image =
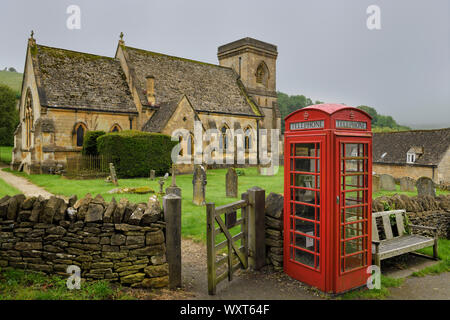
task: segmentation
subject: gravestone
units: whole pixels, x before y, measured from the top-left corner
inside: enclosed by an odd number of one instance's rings
[[[384,174],[380,175],[380,186],[381,190],[395,191],[396,189],[395,181],[393,177],[391,175],[387,174]]]
[[[155,170],[150,170],[150,180],[153,180],[151,181],[155,180]]]
[[[235,169],[233,168],[229,168],[226,175],[226,197],[237,198],[238,196],[238,177]]]
[[[193,203],[197,205],[205,205],[205,192],[207,181],[206,171],[202,165],[195,165],[192,183],[193,183]]]
[[[118,184],[116,172],[115,168],[113,163],[109,163],[110,170],[110,174],[111,180],[116,187]]]
[[[380,176],[378,175],[372,175],[372,192],[374,193],[379,191],[380,189]]]
[[[176,184],[176,166],[177,165],[173,164],[172,169],[172,185],[167,188],[166,189],[166,194],[174,194],[180,197],[181,197],[181,188],[179,188]]]
[[[418,193],[418,196],[422,196],[429,195],[434,197],[436,196],[435,185],[431,178],[426,177],[422,177],[417,180],[416,185]]]
[[[158,182],[160,186],[160,190],[159,192],[160,194],[164,194],[164,187],[165,181],[166,181],[164,177],[160,177]]]
[[[403,191],[409,191],[414,192],[415,190],[415,180],[409,177],[403,177],[401,178],[400,179],[400,190]]]

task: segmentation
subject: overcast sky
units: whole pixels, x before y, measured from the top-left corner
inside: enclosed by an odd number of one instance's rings
[[[292,0],[288,1],[260,0],[129,0],[125,1],[87,0],[0,0],[0,69],[12,66],[23,72],[27,40],[32,29],[39,44],[110,56],[114,56],[120,32],[124,31],[126,44],[135,47],[217,64],[217,46],[248,36],[277,45],[279,53],[277,68],[277,90],[291,94],[303,94],[315,100],[342,103],[355,106],[368,105],[376,108],[379,113],[392,115],[398,122],[416,127],[450,127],[450,0]],[[381,11],[381,30],[368,30],[366,23],[369,16],[366,12],[369,5],[377,5]],[[70,5],[78,5],[81,10],[81,29],[69,30],[65,24],[70,15],[65,12]]]

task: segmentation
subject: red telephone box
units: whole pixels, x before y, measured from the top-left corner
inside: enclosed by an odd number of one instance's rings
[[[371,117],[363,111],[356,108],[337,104],[320,104],[301,109],[290,114],[285,119],[284,182],[284,271],[293,278],[316,287],[325,292],[341,292],[365,285],[368,278],[367,268],[371,263],[372,142]]]

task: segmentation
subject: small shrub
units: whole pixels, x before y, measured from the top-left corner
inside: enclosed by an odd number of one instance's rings
[[[97,138],[106,134],[104,131],[87,131],[85,135],[83,145],[82,154],[85,155],[89,155],[96,156],[100,153],[98,153],[97,144]]]
[[[161,175],[169,171],[172,163],[171,158],[171,152],[173,148],[178,142],[172,141],[170,136],[164,134],[143,132],[132,130],[104,134],[96,140],[99,153],[111,159],[115,166],[118,177],[124,178],[127,177],[147,177],[151,169],[155,170],[157,175]]]

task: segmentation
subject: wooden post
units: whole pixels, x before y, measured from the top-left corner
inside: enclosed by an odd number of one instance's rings
[[[174,289],[177,287],[181,287],[182,281],[181,271],[182,267],[181,260],[181,197],[173,194],[170,194],[163,197],[164,220],[166,223],[166,255],[169,268],[169,288]]]
[[[241,231],[243,234],[243,238],[241,242],[242,247],[244,252],[245,262],[244,268],[247,269],[248,267],[248,219],[249,213],[248,215],[249,210],[249,206],[245,206],[245,207],[241,209],[241,218],[243,219],[243,223],[241,225]],[[244,193],[240,196],[242,200],[246,200],[248,204],[249,197],[248,193]]]
[[[216,284],[215,282],[216,278],[215,259],[216,261],[215,254],[215,203],[206,203],[207,223],[207,254],[208,288],[208,292],[211,296],[216,294]]]
[[[264,266],[266,257],[265,242],[265,190],[257,187],[253,187],[247,191],[249,195],[249,206],[248,225],[249,257],[249,266],[254,270],[258,270]]]

